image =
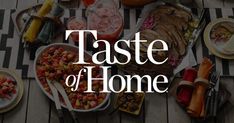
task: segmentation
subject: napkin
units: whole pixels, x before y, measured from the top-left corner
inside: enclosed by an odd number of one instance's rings
[[[23,38],[26,42],[32,43],[34,42],[36,38],[38,33],[39,33],[42,23],[42,20],[38,18],[35,18],[34,18],[28,28],[26,32],[24,33]],[[37,13],[37,15],[38,17],[42,17],[49,13],[51,9],[54,2],[53,0],[46,0],[43,4],[42,6]]]
[[[188,67],[191,67],[197,65],[197,62],[194,55],[191,47],[189,47],[187,52],[186,56],[184,56],[183,60],[181,62],[176,68],[175,70],[174,68],[174,73],[173,71],[174,75],[175,75],[181,71]]]
[[[196,117],[200,117],[203,110],[205,98],[205,93],[207,88],[209,84],[208,78],[211,70],[213,66],[212,62],[207,58],[204,58],[202,62],[199,67],[199,69],[197,75],[197,79],[195,81],[195,87],[193,92],[191,101],[188,107],[187,108],[187,112],[191,115],[189,116]]]
[[[59,17],[60,17],[62,13],[63,15],[64,10],[59,4],[55,4],[52,9],[48,16],[49,19],[46,20],[44,25],[43,25],[41,30],[37,37],[37,40],[42,43],[44,44],[48,44],[51,43],[51,38],[53,37],[56,30],[56,27],[55,27],[58,22],[56,21],[59,21]]]
[[[185,70],[182,81],[180,82],[178,87],[177,90],[177,102],[179,102],[182,106],[187,107],[189,105],[193,91],[193,83],[197,76],[197,71],[193,68],[189,68],[185,69]]]

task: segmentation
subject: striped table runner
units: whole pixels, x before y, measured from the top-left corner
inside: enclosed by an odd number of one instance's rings
[[[29,52],[23,48],[23,44],[19,41],[19,37],[14,27],[13,22],[10,16],[15,10],[5,9],[0,9],[0,63],[0,67],[7,68],[15,69],[23,78],[34,78],[33,65],[33,61],[29,60]],[[215,64],[215,69],[220,70],[223,76],[234,76],[234,61],[228,60],[223,59],[216,57],[209,52],[204,43],[203,39],[201,34],[201,37],[193,48],[193,50],[196,60],[200,63],[203,57],[209,57]],[[124,8],[121,7],[120,11],[124,18],[124,30],[123,35],[127,34],[133,30],[140,15],[142,9],[132,9]],[[234,17],[234,9],[225,9],[215,8],[213,9],[209,9],[209,15],[206,17],[208,21],[223,17]],[[85,11],[84,7],[79,9],[70,9],[65,11],[64,15],[61,19],[66,23],[69,17],[74,16],[81,17],[85,17]],[[92,52],[93,50],[89,41],[85,50]],[[192,9],[193,13],[195,14],[199,13],[199,9]],[[64,43],[74,43],[71,41],[64,41]]]

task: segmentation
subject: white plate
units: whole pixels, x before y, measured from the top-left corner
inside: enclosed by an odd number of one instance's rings
[[[4,108],[10,105],[11,103],[12,105],[12,103],[16,98],[18,94],[18,87],[17,82],[16,82],[15,89],[16,89],[16,93],[14,94],[12,94],[10,95],[11,99],[1,98],[0,99],[0,109]],[[0,71],[0,75],[6,76],[8,79],[8,77],[14,81],[17,81],[15,79],[14,77],[13,77],[8,73],[4,71]]]
[[[15,72],[8,69],[0,69],[0,74],[3,75],[4,75],[11,78],[11,79],[15,80],[16,84],[16,93],[12,95],[12,98],[10,100],[6,99],[0,98],[0,113],[6,112],[10,110],[16,106],[18,104],[22,97],[24,89],[23,88],[23,83],[21,79],[15,74]]]
[[[42,90],[47,96],[48,97],[52,100],[54,101],[54,99],[52,95],[45,90],[42,84],[37,76],[36,72],[37,64],[38,60],[43,52],[47,50],[51,47],[55,47],[60,46],[64,48],[66,50],[72,51],[75,52],[77,52],[78,54],[79,48],[75,46],[70,44],[60,43],[53,43],[55,44],[51,44],[47,46],[39,48],[36,53],[36,58],[34,62],[34,71],[35,77],[37,81],[38,84]],[[106,97],[102,103],[95,107],[90,109],[85,110],[83,109],[72,109],[75,111],[79,112],[83,112],[100,111],[105,110],[110,104],[110,93],[107,93]],[[92,57],[89,53],[85,51],[85,55],[84,55],[86,60],[91,58]],[[66,108],[67,108],[62,102],[61,101],[61,105]]]
[[[226,59],[234,59],[234,54],[232,53],[228,53],[223,50],[223,46],[227,43],[222,43],[216,44],[212,41],[211,41],[210,37],[210,33],[214,26],[220,23],[226,22],[230,22],[234,24],[234,19],[228,18],[220,18],[216,20],[209,23],[205,29],[204,34],[204,41],[206,45],[210,52],[219,57]]]

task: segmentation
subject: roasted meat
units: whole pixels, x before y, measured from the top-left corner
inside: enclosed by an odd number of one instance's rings
[[[143,40],[147,40],[147,42],[145,43],[141,43],[140,52],[141,50],[141,60],[143,60],[147,59],[147,49],[150,43],[155,40],[159,39],[165,41],[168,45],[169,51],[167,52],[154,52],[153,56],[155,60],[160,61],[162,61],[166,59],[164,58],[168,58],[167,62],[161,65],[156,65],[150,62],[146,62],[145,64],[141,65],[136,64],[135,61],[132,61],[123,68],[126,70],[128,70],[128,72],[132,72],[132,74],[136,74],[143,75],[147,74],[153,76],[157,76],[155,75],[161,74],[165,75],[169,77],[173,74],[173,68],[174,68],[180,63],[182,58],[186,53],[188,43],[188,39],[184,37],[186,33],[190,28],[190,24],[192,17],[191,13],[177,6],[166,4],[168,5],[162,5],[157,7],[157,8],[150,12],[150,13],[143,23],[141,28],[140,31],[140,39]],[[131,44],[131,53],[133,57],[134,55],[134,51],[135,47],[134,44]],[[158,43],[154,44],[154,48],[162,48],[162,44]]]
[[[170,15],[173,14],[176,9],[177,8],[172,7],[168,5],[163,5],[158,7],[156,7],[158,8],[154,10],[150,13],[153,14],[157,14],[155,15],[162,14],[166,14]]]
[[[189,12],[181,8],[178,8],[175,12],[174,10],[174,15],[185,20],[187,22],[189,22],[192,18],[192,14]]]
[[[184,35],[189,26],[189,22],[187,21],[191,20],[192,16],[191,13],[190,13],[179,7],[171,5],[163,5],[159,7],[151,12],[150,17],[154,17],[155,23],[153,28],[151,29],[161,35],[161,39],[166,41],[168,44],[170,49],[172,46],[175,52],[176,50],[180,57],[181,56],[185,55],[186,51],[187,44],[188,44],[186,40]]]
[[[177,29],[181,30],[179,31],[187,30],[188,26],[188,23],[183,19],[176,16],[163,14],[159,14],[157,15],[153,15],[155,19],[156,25],[161,25],[159,24],[165,23],[172,24],[177,27]]]

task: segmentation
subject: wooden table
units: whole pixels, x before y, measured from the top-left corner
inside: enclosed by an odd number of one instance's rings
[[[113,106],[113,102],[107,110],[102,112],[84,113],[78,113],[77,115],[82,123],[144,123],[194,123],[198,121],[192,119],[187,115],[175,101],[173,97],[168,94],[147,94],[143,106],[142,111],[139,116],[134,116],[119,112],[117,112],[111,116],[108,115]],[[24,79],[25,90],[24,95],[21,102],[16,108],[9,112],[0,115],[0,123],[59,123],[57,113],[55,109],[54,103],[47,98],[42,92],[35,81],[35,79]],[[41,0],[1,0],[0,9],[16,9],[24,8],[37,3],[41,3],[43,1]],[[216,120],[208,122],[215,123],[233,123],[234,119],[234,107],[228,104],[219,112],[219,115]],[[230,4],[227,0],[223,1],[217,0],[204,0],[205,7],[214,7],[218,8],[227,7],[234,7],[234,4]],[[234,77],[226,77],[222,79],[222,83],[224,83],[227,88],[234,88]],[[115,97],[113,93],[111,97],[113,101]],[[77,4],[73,4],[73,8],[74,7],[78,6],[78,2]],[[69,117],[66,123],[70,123]],[[230,93],[234,94],[234,91]],[[67,112],[66,117],[70,116],[67,116]]]

